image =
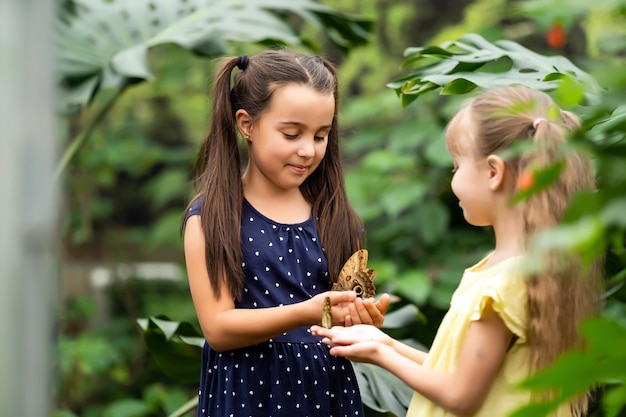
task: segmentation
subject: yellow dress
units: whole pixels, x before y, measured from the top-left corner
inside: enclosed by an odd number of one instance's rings
[[[490,299],[493,303],[492,307],[517,339],[515,343],[507,352],[503,363],[480,410],[473,416],[478,417],[504,417],[514,410],[530,402],[530,391],[515,390],[514,386],[529,375],[528,352],[526,333],[527,286],[524,277],[518,272],[523,258],[517,257],[505,260],[487,269],[482,269],[489,257],[487,257],[465,271],[459,286],[452,296],[450,307],[441,324],[423,366],[434,371],[445,372],[452,372],[456,366],[466,334],[472,321],[479,320]],[[448,417],[453,415],[436,405],[419,394],[415,393],[408,408],[407,417]]]

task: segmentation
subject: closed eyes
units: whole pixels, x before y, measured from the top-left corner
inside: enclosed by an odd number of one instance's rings
[[[298,139],[300,135],[297,134],[295,135],[288,134],[284,133],[284,137],[288,140],[293,140]],[[314,140],[318,142],[323,141],[325,140],[327,136],[326,135],[324,136],[314,136]]]

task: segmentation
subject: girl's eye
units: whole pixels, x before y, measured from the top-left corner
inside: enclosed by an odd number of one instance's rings
[[[284,133],[284,137],[289,140],[292,140],[297,139],[298,135],[296,134],[290,134]]]
[[[319,134],[316,136],[314,136],[314,140],[317,141],[322,141],[326,140],[329,134],[329,131],[322,131],[317,133]]]

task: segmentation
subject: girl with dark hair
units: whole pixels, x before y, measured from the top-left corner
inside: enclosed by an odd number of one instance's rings
[[[330,355],[327,347],[308,328],[321,322],[324,299],[330,298],[333,323],[346,325],[364,323],[381,326],[390,299],[386,294],[377,301],[357,299],[354,292],[329,291],[345,260],[365,243],[363,225],[348,201],[344,185],[337,122],[337,78],[333,66],[322,57],[301,55],[287,50],[263,51],[252,58],[244,56],[225,59],[219,68],[213,89],[213,113],[209,134],[199,150],[195,171],[197,193],[187,209],[184,221],[184,249],[191,293],[199,322],[206,340],[203,350],[198,410],[198,416],[363,416],[363,409],[354,372],[349,361]],[[242,174],[238,140],[239,133],[248,145],[248,164]]]
[[[330,329],[314,326],[312,332],[325,337],[324,342],[332,345],[331,354],[343,356],[354,361],[374,363],[394,373],[416,391],[406,416],[425,417],[469,416],[483,417],[504,416],[534,399],[529,391],[516,389],[516,384],[549,365],[564,351],[579,344],[578,326],[584,318],[599,313],[601,306],[600,259],[584,266],[580,255],[553,250],[537,253],[532,244],[544,232],[558,225],[566,210],[570,199],[576,192],[595,189],[594,175],[589,158],[574,149],[564,149],[563,145],[579,122],[572,113],[560,110],[547,94],[521,85],[515,85],[487,91],[470,101],[453,118],[447,128],[447,146],[454,160],[452,187],[467,222],[477,226],[492,226],[495,236],[495,249],[477,264],[466,269],[428,354],[414,349],[391,338],[372,326],[334,327]],[[511,204],[511,197],[520,190],[527,189],[532,172],[562,163],[562,171],[554,183],[519,204]],[[588,407],[588,397],[584,394],[553,413],[559,417],[584,415]],[[511,148],[522,141],[534,142],[533,150],[511,157]]]

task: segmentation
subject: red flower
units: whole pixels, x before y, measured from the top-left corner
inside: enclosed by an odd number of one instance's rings
[[[564,28],[559,20],[555,20],[552,25],[547,31],[545,36],[547,43],[551,48],[556,49],[563,49],[567,41],[567,35]]]

